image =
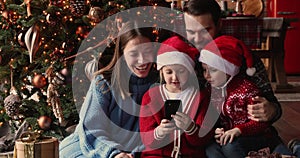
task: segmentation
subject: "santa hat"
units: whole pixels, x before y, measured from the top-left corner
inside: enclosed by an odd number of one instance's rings
[[[158,51],[157,60],[157,70],[160,70],[163,66],[170,65],[178,64],[182,65],[186,67],[190,73],[193,73],[195,64],[194,61],[196,58],[197,54],[199,54],[199,51],[185,42],[178,36],[173,36],[162,42],[160,47]]]
[[[243,42],[231,36],[220,36],[206,45],[202,50],[200,54],[199,61],[215,68],[224,72],[229,75],[234,76],[239,73],[239,70],[242,65],[244,59],[245,59],[247,67],[246,73],[250,76],[253,76],[256,71],[256,70],[253,66],[253,59],[252,55],[246,46]]]

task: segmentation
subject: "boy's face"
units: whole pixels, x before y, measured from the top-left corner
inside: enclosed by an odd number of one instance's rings
[[[183,66],[178,64],[173,64],[175,65],[169,65],[162,67],[162,71],[163,77],[166,83],[166,87],[168,91],[175,93],[181,92],[184,88],[183,88],[186,84],[190,75],[189,71]]]
[[[191,15],[187,13],[184,13],[185,26],[186,30],[187,38],[189,41],[190,42],[195,45],[195,46],[199,51],[208,43],[213,40],[216,35],[218,31],[218,29],[214,22],[211,14],[207,14],[196,16]]]
[[[224,85],[226,83],[227,79],[229,76],[225,73],[204,63],[202,63],[203,71],[204,78],[209,82],[212,87],[220,87]]]

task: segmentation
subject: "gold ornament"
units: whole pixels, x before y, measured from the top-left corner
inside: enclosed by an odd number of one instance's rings
[[[44,78],[46,77],[40,74],[38,74],[34,76],[32,82],[33,85],[37,88],[44,88],[42,87],[46,86],[47,82],[46,78]]]
[[[52,121],[52,119],[48,116],[40,116],[38,120],[38,124],[41,129],[46,130],[50,128]]]
[[[92,22],[97,23],[98,23],[102,20],[104,15],[104,11],[99,7],[91,7],[89,11],[88,18],[92,20]]]

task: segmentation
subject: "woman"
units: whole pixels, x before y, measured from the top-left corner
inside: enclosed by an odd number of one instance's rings
[[[117,158],[121,157],[125,158],[133,157],[137,157],[139,152],[144,148],[140,139],[139,130],[139,117],[140,105],[143,95],[158,78],[157,73],[153,64],[155,55],[152,42],[154,38],[151,28],[136,29],[135,24],[131,23],[126,23],[122,28],[117,39],[115,53],[111,62],[105,67],[99,70],[92,82],[84,103],[80,112],[80,121],[74,133],[63,140],[60,145],[60,157],[90,157],[101,158],[105,157],[109,158],[113,157]]]

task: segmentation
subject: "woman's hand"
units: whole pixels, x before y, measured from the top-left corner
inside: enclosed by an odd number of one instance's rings
[[[118,154],[114,157],[117,158],[133,158],[133,155],[129,153],[122,152]]]
[[[238,137],[241,133],[240,129],[238,128],[234,128],[225,132],[224,133],[220,138],[220,145],[225,145],[229,142],[230,143],[233,141],[234,137]]]
[[[175,125],[179,128],[183,130],[187,130],[187,128],[189,128],[192,122],[192,120],[188,115],[181,112],[176,112],[176,115],[171,115],[171,116],[174,120],[175,121]]]
[[[255,104],[251,104],[247,106],[247,109],[251,119],[255,121],[269,121],[273,119],[276,114],[277,111],[276,106],[274,106],[272,102],[270,102],[263,97],[258,97],[259,96],[252,98],[252,99]]]
[[[166,119],[163,119],[158,127],[156,127],[156,131],[159,137],[164,137],[168,134],[169,134],[175,130],[176,128],[175,124],[172,122]]]
[[[215,141],[220,144],[220,138],[224,133],[224,128],[216,128],[215,132],[215,136],[213,137],[217,140]]]

